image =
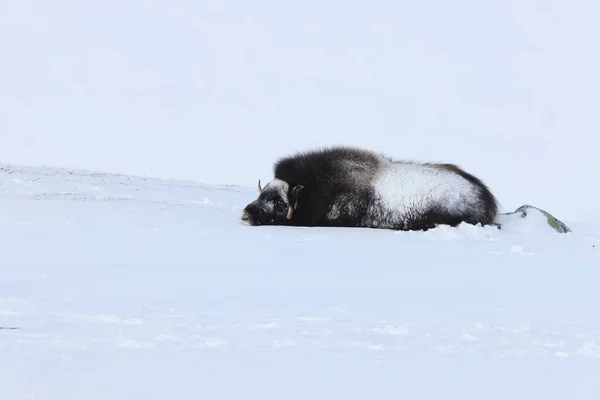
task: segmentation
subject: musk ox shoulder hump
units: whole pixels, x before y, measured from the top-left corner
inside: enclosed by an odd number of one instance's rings
[[[294,185],[299,183],[308,184],[318,181],[324,181],[352,184],[362,184],[375,174],[381,162],[381,158],[377,153],[352,147],[337,146],[298,153],[278,159],[274,166],[274,177]]]

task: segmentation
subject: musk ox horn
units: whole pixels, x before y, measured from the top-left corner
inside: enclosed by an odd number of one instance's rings
[[[261,182],[259,178],[258,183],[258,189],[261,194],[263,192],[263,188],[261,186]]]
[[[292,218],[294,210],[292,206],[290,205],[288,209],[287,220],[288,218],[288,220]]]

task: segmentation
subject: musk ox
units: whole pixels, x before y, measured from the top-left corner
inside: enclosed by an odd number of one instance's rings
[[[241,219],[248,225],[272,225],[376,228],[398,230],[427,230],[441,224],[455,226],[462,222],[485,225],[493,223],[498,211],[497,200],[482,181],[453,164],[419,163],[407,161],[396,161],[375,152],[349,147],[334,147],[296,154],[279,159],[274,166],[274,179],[263,187],[258,180],[259,197],[244,208]]]

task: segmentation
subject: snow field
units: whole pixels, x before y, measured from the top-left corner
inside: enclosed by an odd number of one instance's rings
[[[477,399],[597,399],[600,393],[600,297],[597,289],[600,278],[600,236],[595,225],[565,221],[574,232],[558,235],[535,217],[509,222],[503,230],[470,226],[442,227],[424,233],[371,230],[264,227],[248,227],[239,223],[240,209],[256,195],[256,188],[217,186],[79,171],[2,165],[0,169],[0,326],[20,329],[0,331],[0,385],[4,399],[234,399],[428,398]]]

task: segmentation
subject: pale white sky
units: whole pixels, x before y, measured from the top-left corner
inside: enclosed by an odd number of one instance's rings
[[[330,144],[361,145],[400,158],[454,162],[485,179],[508,210],[529,202],[569,219],[600,214],[598,203],[600,108],[599,2],[593,1],[546,1],[516,0],[500,2],[424,0],[419,2],[373,1],[309,1],[298,3],[235,0],[211,1],[175,0],[171,2],[122,1],[26,0],[5,3],[0,19],[0,162],[61,166],[255,186],[257,179],[269,180],[274,159],[289,152]]]

